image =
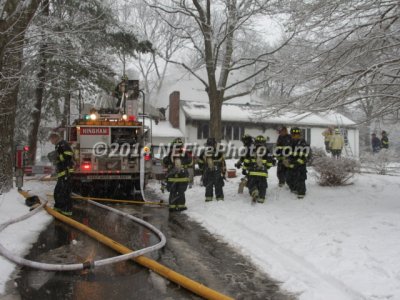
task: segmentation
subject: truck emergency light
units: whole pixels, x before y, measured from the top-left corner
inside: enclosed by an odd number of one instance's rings
[[[29,151],[29,146],[24,146],[24,151]]]
[[[150,148],[151,147],[145,146],[143,149],[144,155],[144,159],[145,161],[149,161],[151,159]]]
[[[81,166],[82,170],[87,171],[91,171],[91,164],[87,162],[84,162]]]

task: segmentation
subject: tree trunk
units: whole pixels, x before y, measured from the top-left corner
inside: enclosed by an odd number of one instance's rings
[[[71,93],[69,91],[65,93],[64,99],[63,112],[61,126],[62,128],[66,128],[67,125],[68,127],[68,123],[70,114]]]
[[[40,0],[33,0],[27,3],[25,8],[21,9],[20,5],[22,1],[10,0],[4,4],[4,10],[3,14],[9,18],[0,20],[0,193],[5,192],[12,188],[14,154],[15,152],[14,137],[16,106],[19,86],[19,79],[23,54],[23,45],[24,33],[30,22],[40,3]],[[18,7],[22,11],[15,11]]]
[[[41,119],[42,107],[44,96],[46,79],[47,61],[46,55],[47,49],[46,38],[44,34],[41,39],[43,39],[39,50],[40,58],[38,78],[38,85],[36,89],[35,94],[36,102],[35,100],[34,110],[32,113],[32,123],[30,133],[28,137],[28,143],[29,147],[28,156],[28,162],[30,165],[34,165],[36,160],[37,147],[38,135],[40,124]],[[43,15],[48,17],[50,15],[49,4],[49,0],[43,0],[42,5],[43,8],[42,13]]]
[[[222,126],[221,117],[222,107],[222,101],[219,96],[217,91],[214,92],[214,93],[210,91],[208,94],[209,95],[210,111],[210,137],[214,138],[218,141],[220,141],[222,136]]]
[[[38,74],[38,85],[35,92],[36,99],[33,112],[31,113],[32,119],[32,123],[30,132],[28,138],[29,151],[28,152],[28,163],[34,166],[36,158],[37,146],[38,135],[40,124],[41,119],[42,105],[44,97],[45,84],[46,80],[46,70],[47,64],[46,57],[45,52],[46,54],[47,44],[42,44],[40,48],[40,70]]]
[[[12,188],[14,157],[15,146],[13,141],[15,124],[16,104],[17,97],[18,91],[18,84],[14,89],[14,91],[9,93],[1,99],[1,103],[2,109],[0,109],[0,194],[7,191]],[[4,109],[8,107],[10,109]]]

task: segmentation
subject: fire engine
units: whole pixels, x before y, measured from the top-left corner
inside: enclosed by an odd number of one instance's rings
[[[78,119],[69,126],[67,132],[67,139],[74,152],[75,170],[72,176],[73,185],[73,191],[85,196],[122,197],[131,199],[135,196],[139,196],[145,185],[151,169],[151,145],[146,142],[146,129],[143,122],[138,121],[138,108],[139,86],[138,81],[125,79],[118,86],[119,97],[117,107],[110,102],[116,102],[117,98],[112,97],[100,102],[96,109],[92,108],[89,112],[81,112]]]

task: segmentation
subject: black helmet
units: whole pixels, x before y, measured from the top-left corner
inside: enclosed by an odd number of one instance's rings
[[[290,131],[291,134],[294,135],[298,134],[299,135],[301,134],[301,130],[297,127],[292,127]]]
[[[255,139],[255,144],[258,145],[264,145],[266,142],[267,141],[265,137],[261,135],[258,135]]]
[[[244,145],[249,146],[253,143],[253,137],[251,135],[245,134],[242,137],[241,141],[242,141]]]
[[[216,146],[216,142],[215,138],[208,138],[206,142],[206,145],[209,146],[215,147]]]
[[[183,142],[181,138],[177,137],[179,138],[175,138],[172,142],[173,145],[179,146],[183,146]]]

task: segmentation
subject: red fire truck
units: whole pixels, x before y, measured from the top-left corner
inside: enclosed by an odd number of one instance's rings
[[[119,86],[121,98],[118,107],[102,107],[81,113],[80,118],[74,121],[67,131],[67,138],[73,149],[76,165],[73,177],[73,191],[85,196],[129,198],[140,196],[141,183],[144,187],[151,170],[150,144],[146,143],[145,127],[143,123],[138,121],[138,80],[124,80]]]

